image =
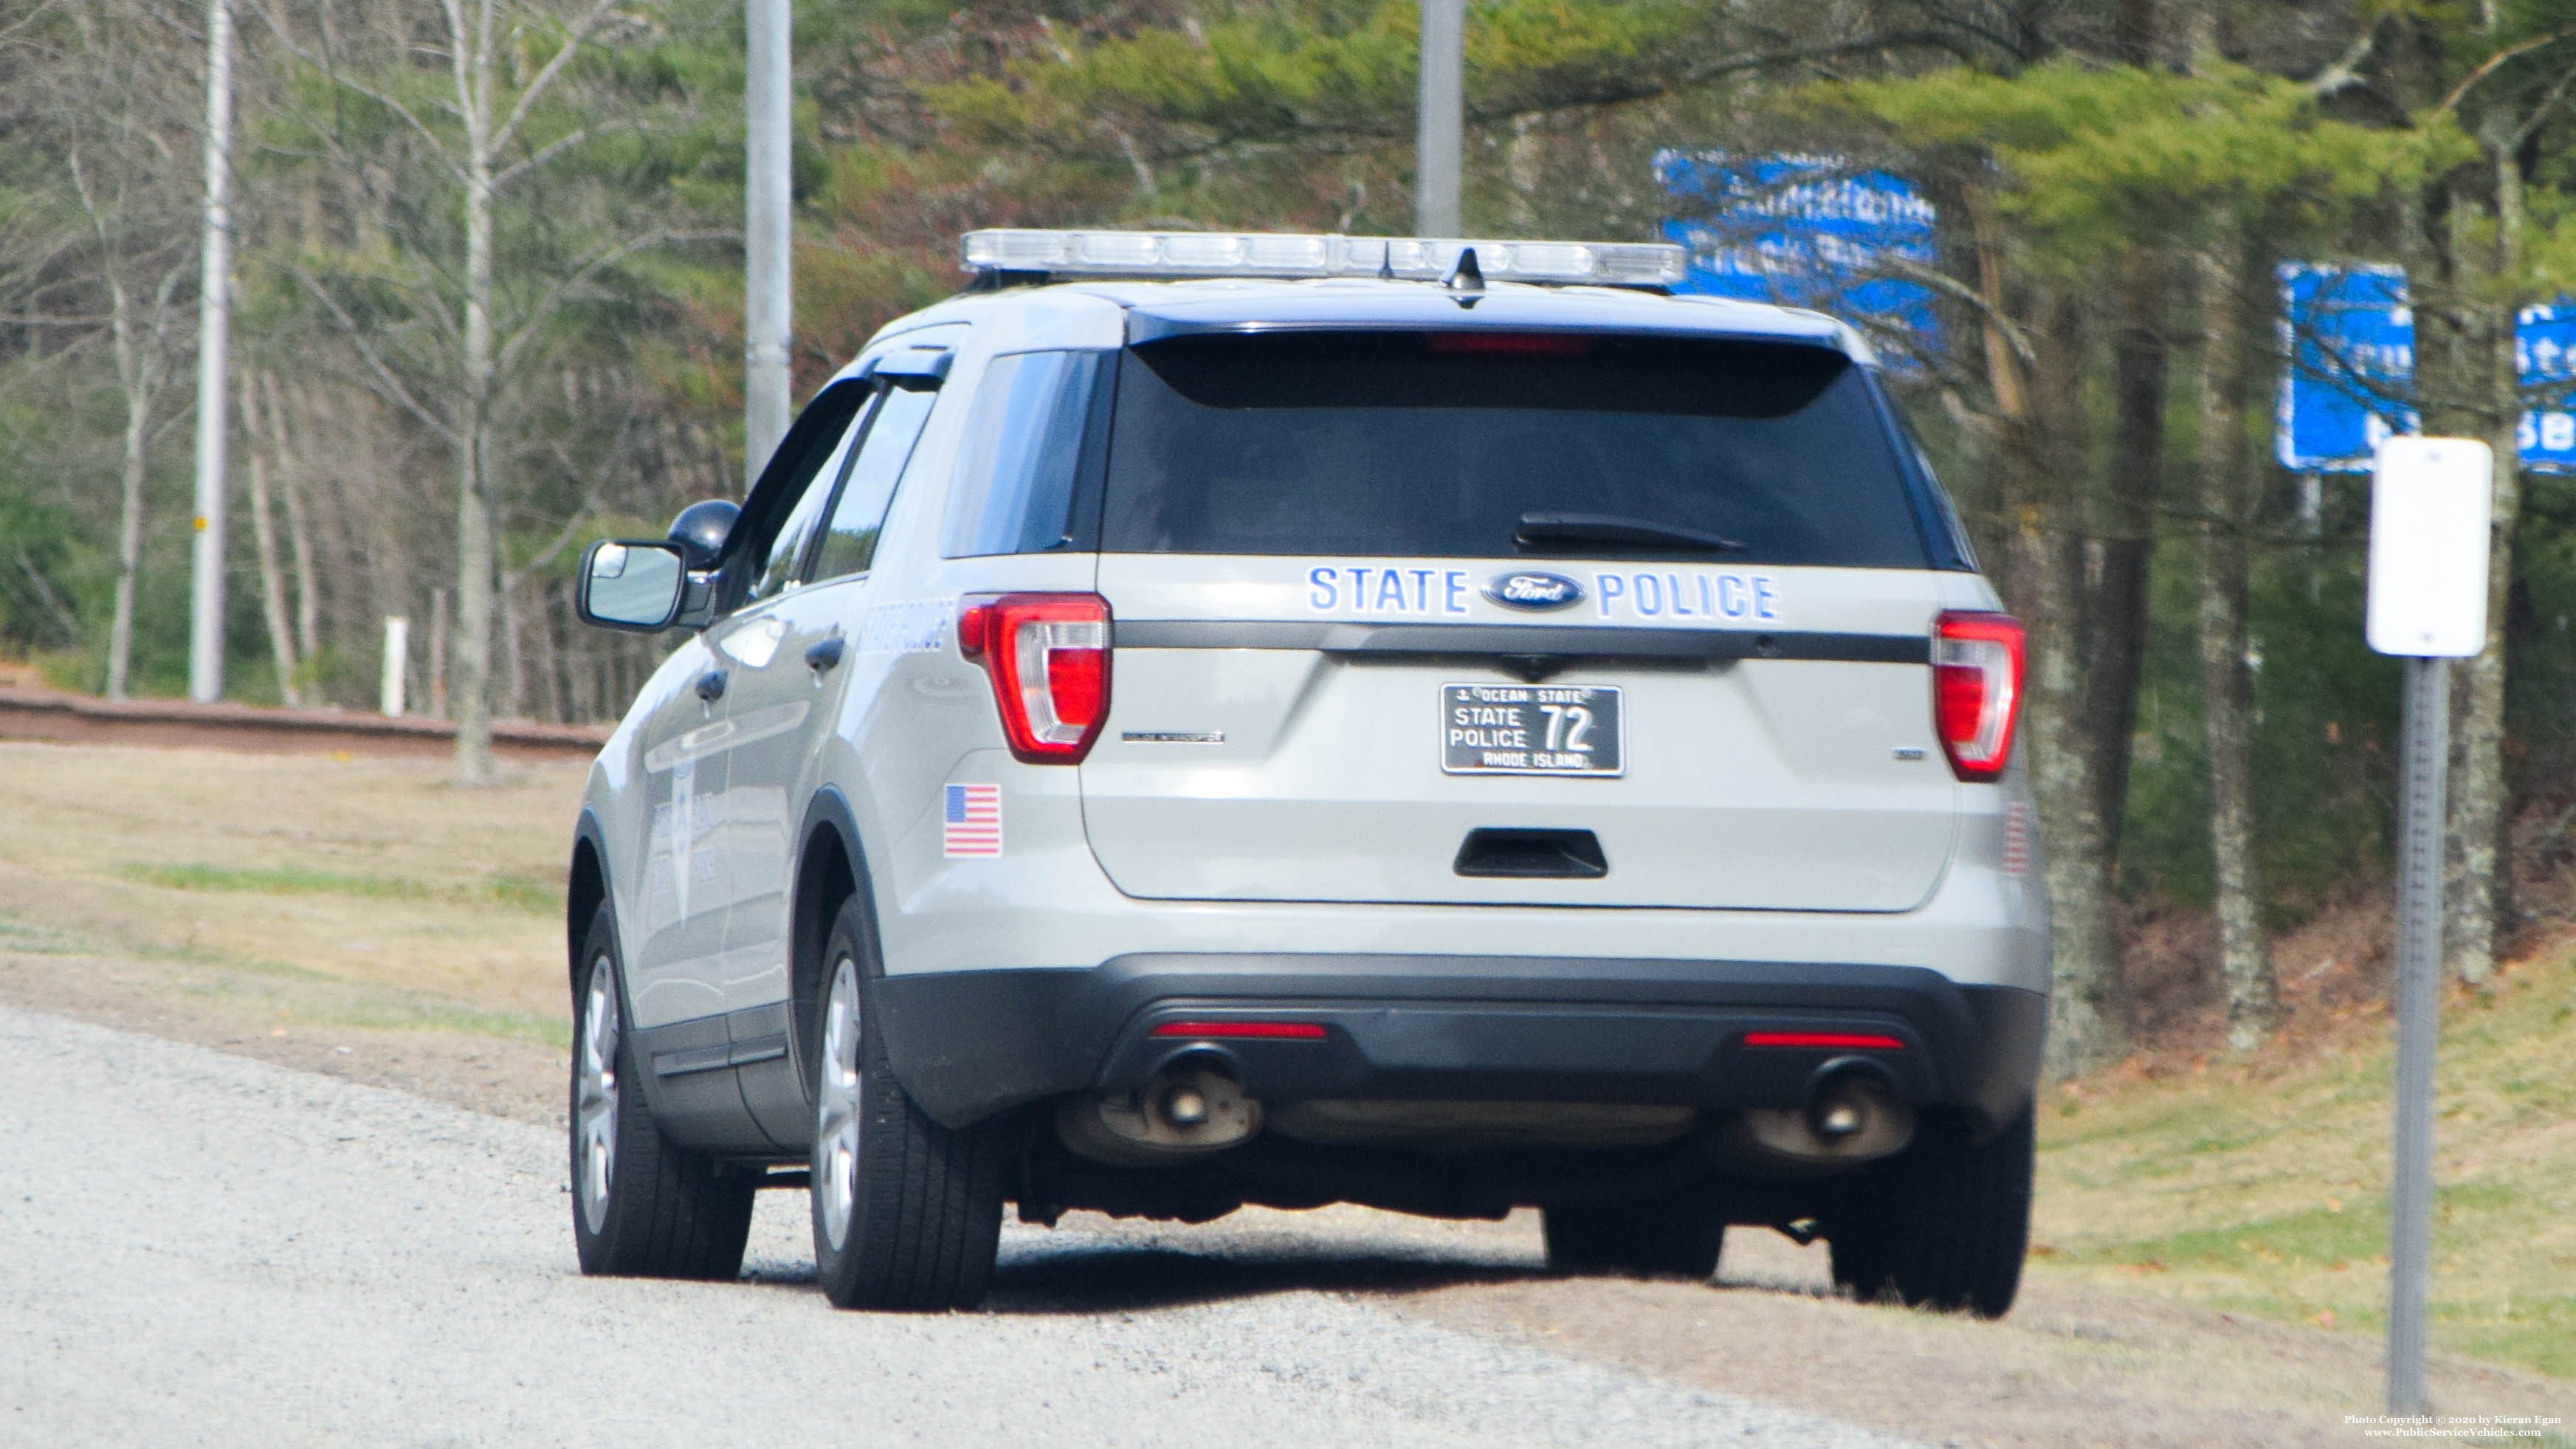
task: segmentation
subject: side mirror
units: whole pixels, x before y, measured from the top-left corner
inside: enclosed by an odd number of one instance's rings
[[[637,632],[658,632],[672,625],[681,607],[685,573],[681,547],[667,542],[603,541],[593,544],[584,554],[576,578],[575,609],[581,620],[600,627]]]
[[[714,499],[691,504],[677,515],[668,533],[669,542],[680,547],[688,571],[702,573],[717,567],[725,543],[741,513],[741,506],[729,500]]]

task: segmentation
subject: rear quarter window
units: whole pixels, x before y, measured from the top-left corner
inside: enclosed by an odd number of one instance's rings
[[[1055,350],[1002,355],[990,362],[975,393],[943,532],[943,555],[950,558],[1045,551],[1074,545],[1076,498],[1087,458],[1100,431],[1092,425],[1095,401],[1106,401],[1100,382],[1115,353]]]
[[[1838,350],[1788,343],[1575,334],[1331,333],[1184,336],[1132,348],[1119,372],[1099,543],[1103,551],[1218,554],[1517,557],[1603,553],[1598,543],[1525,550],[1514,539],[1526,512],[1609,514],[1713,533],[1742,546],[1723,553],[1620,544],[1617,556],[1694,558],[1777,564],[1925,568],[1929,561],[1896,444],[1860,370]]]

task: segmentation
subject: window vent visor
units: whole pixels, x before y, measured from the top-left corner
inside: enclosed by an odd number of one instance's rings
[[[998,712],[1014,757],[1029,763],[1079,764],[1097,739],[1108,712],[1110,676],[1108,601],[1094,594],[1011,594],[975,596],[963,600],[956,631],[961,654],[980,661],[993,681]]]
[[[1937,618],[1932,642],[1935,730],[1958,780],[1983,783],[1998,778],[2006,767],[2021,705],[2025,672],[2025,634],[2020,623],[2008,615],[1950,610]]]

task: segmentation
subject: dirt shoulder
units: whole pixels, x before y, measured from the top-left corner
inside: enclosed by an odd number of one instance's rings
[[[267,972],[182,960],[149,960],[71,952],[32,955],[0,951],[0,1002],[421,1095],[499,1117],[554,1127],[564,1121],[566,1090],[564,1049],[549,1043],[432,1027],[374,1024],[451,1009],[399,993],[302,974]]]

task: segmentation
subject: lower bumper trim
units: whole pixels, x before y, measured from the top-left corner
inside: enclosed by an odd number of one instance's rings
[[[1552,1100],[1729,1107],[1797,1105],[1818,1067],[1849,1049],[1745,1047],[1749,1031],[1894,1037],[1902,1050],[1864,1050],[1911,1104],[1960,1107],[1989,1128],[2008,1122],[2029,1100],[2037,1077],[2047,998],[2018,988],[1960,985],[1924,967],[1723,961],[1377,955],[1168,953],[1120,956],[1089,970],[1022,970],[896,975],[880,981],[874,1007],[896,1073],[927,1113],[952,1127],[1067,1091],[1137,1087],[1179,1055],[1214,1052],[1226,1057],[1252,1094],[1268,1100]],[[1310,1023],[1324,1029],[1321,1039],[1154,1037],[1157,1025],[1231,1019]]]

